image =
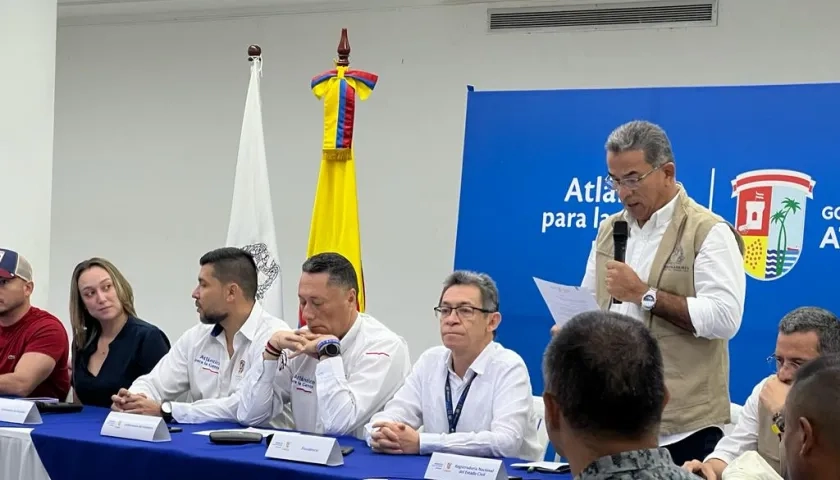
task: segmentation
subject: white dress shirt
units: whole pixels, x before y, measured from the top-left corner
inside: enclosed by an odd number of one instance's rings
[[[719,441],[712,453],[708,455],[704,461],[711,459],[719,459],[729,464],[746,452],[758,450],[759,422],[758,416],[760,399],[760,393],[765,383],[771,377],[767,377],[757,384],[748,398],[733,430]]]
[[[246,321],[233,337],[234,354],[229,356],[223,329],[218,325],[199,324],[191,328],[178,339],[167,354],[160,360],[150,373],[137,378],[128,390],[133,393],[141,393],[158,402],[171,401],[188,392],[192,403],[172,402],[172,418],[179,423],[201,423],[213,421],[235,421],[239,395],[236,389],[249,369],[259,364],[267,341],[276,330],[292,330],[285,322],[267,313],[257,301]]]
[[[381,410],[403,383],[411,368],[409,350],[406,341],[370,315],[359,313],[349,331],[340,341],[341,356],[319,360],[306,355],[296,356],[280,371],[278,360],[262,360],[247,375],[243,383],[240,403],[236,417],[241,424],[252,426],[265,426],[282,411],[285,405],[290,403],[295,429],[303,432],[336,435],[351,435],[364,439],[364,426],[375,412]]]
[[[697,337],[728,340],[734,337],[740,328],[745,303],[746,278],[742,255],[735,237],[727,224],[719,223],[711,228],[695,258],[694,269],[695,296],[686,298],[689,315]],[[643,227],[639,227],[635,220],[626,215],[630,229],[624,261],[636,272],[642,282],[647,282],[656,253],[674,213],[678,200],[676,195],[670,202],[653,214]],[[596,292],[596,245],[593,241],[581,287]],[[631,301],[612,305],[609,310],[642,320],[646,317],[646,312],[638,305]],[[660,445],[668,445],[688,437],[693,431],[660,438]]]
[[[532,388],[528,371],[523,359],[516,353],[492,341],[474,361],[462,379],[452,370],[451,351],[443,346],[432,347],[421,355],[404,384],[382,412],[375,414],[366,428],[366,439],[369,446],[374,423],[381,421],[401,422],[415,429],[424,428],[420,435],[420,454],[425,455],[438,452],[490,457],[514,457],[535,461],[542,460],[544,455],[537,436],[537,418],[533,405]],[[468,383],[472,378],[472,383],[465,399],[454,433],[450,433],[445,394],[445,385],[447,378],[450,383],[453,414]]]

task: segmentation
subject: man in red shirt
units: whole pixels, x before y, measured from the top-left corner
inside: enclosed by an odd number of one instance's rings
[[[33,397],[49,397],[65,401],[70,389],[70,382],[68,365],[69,343],[68,335],[62,323],[53,315],[30,305],[30,296],[33,290],[32,269],[28,261],[17,253],[6,249],[0,249],[0,396]]]

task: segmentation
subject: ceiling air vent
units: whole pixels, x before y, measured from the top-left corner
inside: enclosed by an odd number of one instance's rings
[[[717,22],[717,0],[698,1],[681,0],[633,2],[513,8],[488,8],[489,31],[496,31],[592,30],[630,28],[658,28],[700,26],[715,26]]]

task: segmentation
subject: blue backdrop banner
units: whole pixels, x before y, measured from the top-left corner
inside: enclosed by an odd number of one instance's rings
[[[659,124],[667,131],[675,151],[677,177],[692,198],[734,223],[746,241],[747,301],[740,331],[730,344],[732,401],[742,404],[758,381],[773,371],[766,358],[773,353],[778,322],[786,312],[803,305],[817,305],[836,311],[838,296],[829,275],[840,259],[837,227],[840,216],[840,181],[833,176],[838,173],[837,113],[840,109],[840,84],[488,92],[469,90],[455,261],[455,268],[488,272],[498,283],[503,318],[497,340],[518,352],[528,364],[535,395],[542,394],[541,358],[553,320],[533,278],[579,286],[599,221],[622,208],[616,195],[606,184],[605,139],[616,126],[638,118]]]

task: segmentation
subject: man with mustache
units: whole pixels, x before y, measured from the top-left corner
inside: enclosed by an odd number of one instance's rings
[[[149,374],[138,377],[129,389],[122,389],[112,397],[112,409],[129,413],[160,416],[167,422],[200,423],[215,421],[235,421],[240,397],[238,386],[251,366],[261,363],[264,345],[276,330],[291,330],[288,324],[264,311],[257,299],[258,279],[257,267],[251,254],[235,247],[226,247],[207,252],[199,261],[201,266],[197,286],[192,294],[201,322],[183,334]],[[185,393],[190,393],[191,403],[174,401]]]

